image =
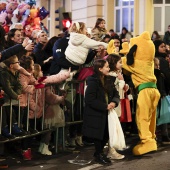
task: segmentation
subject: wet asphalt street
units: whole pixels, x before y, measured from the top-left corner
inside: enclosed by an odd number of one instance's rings
[[[6,163],[8,163],[9,167],[8,169],[11,170],[68,170],[113,170],[166,170],[170,170],[170,145],[160,145],[157,152],[150,153],[142,156],[136,157],[132,155],[132,149],[136,142],[137,144],[138,138],[136,137],[128,137],[130,138],[126,138],[127,145],[131,147],[125,151],[119,152],[125,155],[125,158],[121,160],[114,160],[110,166],[104,166],[96,163],[93,159],[94,146],[86,146],[81,148],[77,148],[76,151],[66,151],[55,154],[51,156],[43,156],[38,153],[36,145],[35,146],[33,152],[33,157],[31,161],[25,161],[21,158],[19,153],[17,152],[6,153],[6,155],[2,157],[1,156],[0,162],[1,164]],[[90,163],[86,165],[84,165],[71,164],[68,160],[73,161],[75,162],[76,156],[78,161],[83,160],[87,160],[85,161]],[[107,153],[107,148],[105,150]]]

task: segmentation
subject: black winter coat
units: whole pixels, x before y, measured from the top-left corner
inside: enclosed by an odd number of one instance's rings
[[[161,95],[161,97],[168,95],[166,93],[165,85],[164,81],[165,77],[163,74],[164,73],[160,73],[162,72],[158,69],[154,69],[154,75],[156,76],[157,82],[157,88],[159,91]]]
[[[164,74],[163,75],[165,76],[164,82],[165,88],[166,93],[169,94],[170,92],[170,70],[168,61],[165,59],[166,55],[166,53],[162,53],[157,52],[155,53],[155,57],[157,57],[159,59],[160,63],[160,72]]]
[[[85,94],[85,109],[83,123],[83,135],[88,137],[102,140],[104,135],[104,131],[107,119],[108,119],[108,112],[107,107],[108,105],[106,101],[104,89],[103,90],[102,84],[99,78],[94,74],[87,79],[87,88]],[[120,100],[119,95],[114,85],[113,81],[110,81],[111,84],[113,84],[113,86],[110,86],[110,89],[108,89],[108,103],[112,102],[116,103],[117,106]]]

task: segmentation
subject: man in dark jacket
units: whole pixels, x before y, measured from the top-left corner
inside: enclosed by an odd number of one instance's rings
[[[51,64],[51,60],[53,59],[52,55],[50,58],[48,55],[43,49],[43,47],[44,47],[48,40],[47,35],[44,31],[39,31],[37,34],[37,42],[38,42],[35,46],[33,52],[33,53],[35,56],[35,63],[39,64],[40,65],[44,75],[50,74],[49,73],[50,68]]]

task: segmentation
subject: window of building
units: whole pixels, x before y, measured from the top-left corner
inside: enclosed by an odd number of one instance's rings
[[[170,0],[165,0],[166,5],[167,4],[170,4]]]
[[[170,0],[155,0],[153,1],[154,5],[154,30],[159,31],[157,32],[161,35],[165,35],[164,34],[168,27],[168,25],[170,25],[169,17],[170,15]]]
[[[163,2],[163,0],[153,0],[153,3],[156,4],[162,4]]]
[[[114,13],[115,19],[115,29],[114,27],[116,33],[120,34],[123,27],[125,27],[129,30],[127,31],[133,32],[134,28],[134,0],[116,0],[115,3],[115,15]]]

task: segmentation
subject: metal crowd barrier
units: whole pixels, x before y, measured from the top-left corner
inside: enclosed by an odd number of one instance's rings
[[[65,126],[69,126],[75,124],[79,124],[83,122],[82,118],[83,116],[81,111],[82,109],[82,97],[80,97],[80,104],[79,102],[80,111],[79,115],[80,119],[75,121],[74,114],[74,105],[76,94],[76,89],[79,89],[80,92],[80,85],[82,83],[84,83],[84,81],[80,81],[74,80],[66,83],[66,84],[68,87],[69,88],[65,90],[70,92],[69,96],[70,94],[71,96],[71,118],[70,120],[65,122],[65,125],[61,126],[62,125],[57,125],[54,127],[53,127],[49,125],[45,125],[44,123],[45,117],[44,119],[45,113],[45,97],[44,95],[42,100],[43,104],[42,120],[41,129],[43,130],[39,131],[37,129],[37,123],[36,118],[37,114],[38,94],[38,90],[40,89],[36,89],[35,98],[35,102],[36,106],[34,116],[34,133],[29,134],[29,133],[23,136],[20,136],[13,139],[9,139],[1,141],[0,139],[0,144],[2,144],[6,142],[10,142],[21,139],[31,137],[45,133],[49,131],[54,131],[55,133],[55,148],[56,154],[58,151],[59,132],[59,128],[62,128],[62,146],[63,152],[65,149]],[[8,100],[10,101],[5,103],[1,106],[0,107],[0,136],[2,133],[2,123],[3,107],[7,107],[6,106],[10,107],[10,121],[9,128],[10,134],[12,131],[12,116],[13,106],[17,106],[18,108],[18,127],[21,127],[21,112],[20,101],[14,100]],[[26,132],[30,131],[29,130],[29,114],[30,106],[29,108],[30,98],[30,94],[28,94],[27,107],[27,121]],[[45,95],[45,88],[44,88],[40,90],[44,91],[42,93]],[[54,84],[55,85],[50,85],[53,86],[58,87],[58,85]],[[64,112],[65,111],[65,107],[63,107]],[[4,89],[2,88],[1,88],[2,90]],[[81,95],[80,93],[78,94]]]

